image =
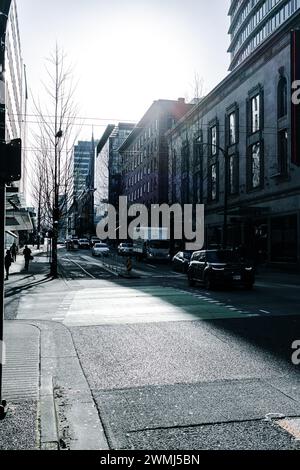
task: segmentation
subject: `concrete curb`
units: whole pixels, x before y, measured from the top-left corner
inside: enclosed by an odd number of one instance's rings
[[[64,325],[51,322],[30,322],[41,330],[41,384],[40,391],[41,449],[47,450],[51,449],[90,450],[108,450],[109,446],[88,384],[81,367],[70,332]]]

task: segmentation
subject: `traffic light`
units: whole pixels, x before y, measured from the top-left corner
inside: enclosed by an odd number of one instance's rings
[[[5,183],[10,183],[14,181],[19,181],[21,178],[21,156],[22,148],[21,139],[14,139],[7,143],[1,143],[0,152],[0,180]]]

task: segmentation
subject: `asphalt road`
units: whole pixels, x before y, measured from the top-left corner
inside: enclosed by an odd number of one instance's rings
[[[101,260],[93,258],[89,251],[67,252],[62,248],[59,253],[63,278],[55,288],[43,287],[43,296],[38,292],[28,293],[19,302],[19,319],[35,319],[60,322],[70,329],[79,358],[95,400],[110,446],[119,449],[300,449],[299,442],[279,426],[281,417],[300,418],[300,390],[299,367],[292,364],[292,343],[300,338],[299,295],[299,281],[296,276],[260,275],[253,293],[243,290],[207,291],[199,287],[189,289],[185,275],[173,272],[169,266],[150,263],[135,264],[132,278],[123,278],[116,275],[113,267],[103,267]]]

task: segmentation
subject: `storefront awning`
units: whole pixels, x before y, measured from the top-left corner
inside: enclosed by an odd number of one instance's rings
[[[21,194],[17,192],[17,188],[8,188],[6,195],[6,207],[5,230],[10,231],[16,232],[21,231],[31,231],[33,228],[30,211],[25,207],[24,207]]]

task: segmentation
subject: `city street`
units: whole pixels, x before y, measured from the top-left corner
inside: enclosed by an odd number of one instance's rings
[[[199,463],[206,450],[300,450],[300,0],[153,1],[89,2],[1,0],[0,22],[0,451],[41,450],[67,459],[75,451],[91,451],[98,463],[134,468],[136,463],[173,466]]]
[[[189,288],[184,274],[174,273],[169,265],[158,265],[146,262],[135,264],[132,279],[122,278],[103,268],[101,260],[92,257],[89,251],[68,252],[63,247],[59,251],[62,279],[38,284],[30,289],[20,288],[14,293],[18,296],[17,320],[52,325],[60,331],[67,329],[71,334],[74,346],[98,412],[109,447],[115,449],[300,449],[297,432],[291,433],[295,421],[289,423],[290,434],[282,429],[287,426],[284,419],[300,416],[300,392],[299,367],[292,364],[292,343],[300,337],[299,304],[297,300],[300,279],[295,275],[285,275],[283,279],[278,273],[260,274],[253,292],[241,290],[207,291],[200,287]],[[64,404],[59,396],[55,399],[63,416]],[[36,257],[37,264],[45,259]]]

